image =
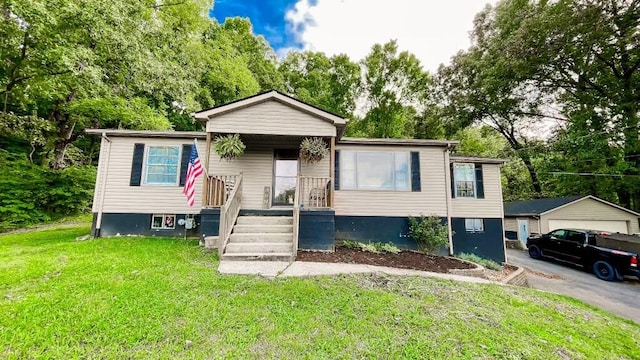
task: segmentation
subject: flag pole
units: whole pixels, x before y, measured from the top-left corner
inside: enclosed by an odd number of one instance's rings
[[[209,164],[203,164],[206,165],[202,167],[204,171],[205,175],[207,178],[209,177],[208,170],[207,171],[208,167]],[[196,149],[196,151],[198,151],[197,142],[197,138],[194,138],[194,145]],[[198,153],[198,157],[200,157],[199,152]],[[210,151],[208,148],[207,151]],[[201,161],[202,163],[202,160]]]

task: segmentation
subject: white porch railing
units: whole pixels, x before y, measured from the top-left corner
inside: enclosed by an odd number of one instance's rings
[[[293,252],[294,260],[297,255],[298,246],[299,230],[300,205],[300,176],[298,176],[296,180],[296,188],[294,196],[293,219]]]
[[[236,221],[241,207],[242,189],[243,178],[242,173],[235,179],[237,179],[233,187],[224,204],[220,209],[219,239],[218,250],[220,256],[222,256],[227,244],[234,225]]]
[[[304,208],[326,208],[330,206],[331,181],[331,177],[314,177],[300,176],[296,189],[300,194],[299,205]]]

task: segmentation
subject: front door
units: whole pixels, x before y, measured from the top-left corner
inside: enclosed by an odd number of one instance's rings
[[[527,239],[529,235],[528,223],[528,219],[519,219],[517,220],[518,224],[518,238],[522,243],[522,244],[526,246]]]
[[[295,193],[297,177],[299,166],[298,150],[284,149],[276,149],[274,154],[273,187],[273,197],[272,202],[274,206],[282,206],[293,205]]]

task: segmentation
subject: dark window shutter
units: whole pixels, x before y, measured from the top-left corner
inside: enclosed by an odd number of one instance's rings
[[[180,174],[180,180],[179,184],[180,186],[184,186],[186,178],[186,173],[187,173],[190,156],[192,149],[192,144],[183,144],[182,149],[181,163]]]
[[[132,163],[130,179],[130,186],[140,186],[141,182],[143,161],[144,157],[144,149],[145,145],[140,143],[135,143],[134,148]]]
[[[411,152],[411,192],[421,192],[421,182],[420,165],[419,152]]]
[[[481,199],[485,198],[484,197],[483,172],[482,165],[483,164],[476,163],[475,166],[476,188],[476,197]]]
[[[455,195],[455,186],[454,169],[454,165],[452,162],[450,165],[450,171],[451,189],[451,197],[453,198],[457,197]]]
[[[334,187],[335,191],[340,189],[340,184],[339,161],[340,157],[339,156],[340,152],[336,150],[335,153],[334,175]]]

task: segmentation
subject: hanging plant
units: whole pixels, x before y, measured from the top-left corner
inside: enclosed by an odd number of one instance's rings
[[[322,138],[318,137],[309,138],[304,138],[300,146],[300,156],[305,162],[310,164],[315,163],[320,161],[329,153],[329,149],[326,143]]]
[[[243,155],[246,147],[240,138],[238,133],[233,135],[219,136],[215,139],[213,144],[214,150],[219,157],[228,161],[233,160]]]

